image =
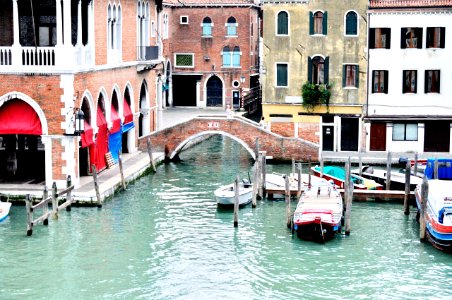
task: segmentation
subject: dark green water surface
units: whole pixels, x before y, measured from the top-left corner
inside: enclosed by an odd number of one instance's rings
[[[13,207],[9,218],[0,225],[0,299],[452,299],[452,257],[433,248],[430,244],[419,242],[419,231],[414,209],[405,217],[402,203],[354,202],[352,212],[352,230],[350,236],[339,235],[325,245],[294,239],[285,226],[285,202],[261,200],[254,210],[249,205],[239,211],[239,228],[234,228],[232,210],[218,210],[212,194],[219,185],[232,182],[237,174],[244,176],[251,175],[252,160],[244,148],[228,138],[214,137],[181,154],[182,162],[159,166],[157,174],[145,176],[104,204],[103,209],[76,207],[69,213],[62,211],[57,221],[50,221],[49,226],[37,225],[31,237],[26,236],[25,209],[22,205]],[[289,165],[268,165],[269,171],[289,172]]]

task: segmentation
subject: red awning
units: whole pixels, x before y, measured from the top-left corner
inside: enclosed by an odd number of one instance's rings
[[[120,131],[121,127],[121,121],[117,112],[113,105],[111,107],[111,117],[112,125],[113,123],[111,130],[110,128],[110,133],[115,133],[119,131]]]
[[[123,103],[124,109],[124,124],[127,124],[133,122],[133,114],[129,105],[126,99],[124,97],[124,105]]]
[[[93,130],[89,123],[85,120],[84,121],[84,131],[81,135],[81,147],[84,148],[94,144],[93,137]]]
[[[0,134],[17,134],[38,135],[42,135],[42,128],[40,120],[36,112],[30,105],[23,101],[18,99],[14,99],[3,104],[0,108]]]

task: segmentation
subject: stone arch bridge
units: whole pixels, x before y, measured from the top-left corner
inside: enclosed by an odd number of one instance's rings
[[[243,145],[254,159],[256,159],[256,139],[257,137],[260,151],[266,151],[266,155],[272,157],[274,160],[289,161],[293,158],[302,161],[307,161],[310,155],[312,161],[318,161],[319,151],[319,145],[299,138],[288,138],[271,132],[262,128],[255,122],[240,116],[229,117],[222,115],[212,115],[210,116],[201,116],[195,117],[190,120],[162,130],[154,132],[139,139],[139,149],[143,151],[147,150],[147,138],[149,137],[152,143],[153,151],[164,152],[166,160],[172,160],[178,157],[184,146],[202,136],[207,135],[219,134],[227,136]]]

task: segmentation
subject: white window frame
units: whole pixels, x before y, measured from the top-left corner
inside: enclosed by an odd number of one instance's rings
[[[164,39],[168,39],[169,33],[169,17],[167,13],[164,13],[163,16],[163,34],[162,38]]]
[[[289,88],[289,84],[290,80],[289,81],[290,75],[289,77],[290,73],[289,64],[288,62],[275,62],[274,68],[275,72],[275,79],[274,84],[275,88],[285,88],[283,89]],[[287,85],[285,86],[278,86],[278,85],[277,78],[278,80],[277,73],[277,66],[279,65],[283,65],[283,64],[287,65]]]
[[[288,11],[284,10],[281,10],[277,12],[275,16],[275,36],[283,36],[285,37],[290,35],[290,13]],[[286,34],[278,34],[278,15],[282,12],[283,12],[287,13],[288,17],[288,23],[287,25],[288,29],[288,33]]]
[[[225,25],[226,31],[226,35],[224,36],[229,37],[238,37],[238,25],[240,24],[236,23],[227,23],[226,21]],[[236,28],[236,34],[234,35],[228,35],[228,27],[231,26],[235,26]]]
[[[211,30],[213,33],[214,24],[213,22],[209,23],[207,23],[201,22],[201,25],[200,25],[202,29],[201,32],[203,32],[204,25],[207,24],[211,24]],[[210,36],[204,35],[202,33],[201,37],[208,38],[212,37],[212,33]],[[204,17],[203,20],[201,21],[204,21]]]
[[[188,25],[189,23],[189,16],[187,15],[181,15],[180,18],[180,24],[183,25]],[[186,18],[186,22],[183,21],[183,18]]]
[[[177,68],[194,68],[194,53],[174,53],[174,67]],[[184,66],[177,65],[177,55],[191,55],[192,57],[192,65],[190,66],[182,65]]]
[[[360,17],[359,13],[355,10],[349,10],[345,12],[344,17],[343,23],[344,29],[343,33],[345,37],[358,37],[360,33],[359,31],[359,27],[360,23],[359,24]],[[346,17],[349,12],[354,12],[357,16],[357,33],[356,35],[346,34]]]

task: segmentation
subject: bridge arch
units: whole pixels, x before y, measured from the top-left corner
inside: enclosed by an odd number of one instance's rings
[[[230,138],[238,142],[239,143],[247,150],[254,160],[256,160],[256,156],[254,150],[245,142],[241,139],[235,136],[224,131],[218,130],[212,130],[208,131],[203,131],[193,135],[189,137],[180,143],[171,154],[170,157],[169,155],[170,160],[174,159],[182,150],[185,145],[191,141],[192,141],[202,136],[207,135],[219,134]]]

